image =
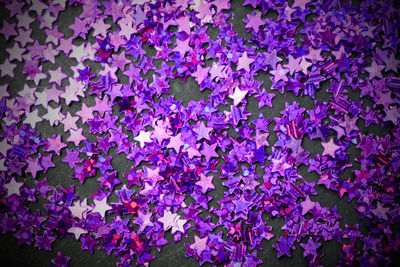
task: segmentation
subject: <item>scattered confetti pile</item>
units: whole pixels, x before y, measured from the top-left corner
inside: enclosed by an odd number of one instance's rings
[[[283,0],[246,0],[238,5],[253,10],[236,26],[231,5],[239,1],[219,0],[156,0],[112,1],[78,0],[1,1],[9,15],[0,26],[0,37],[3,43],[0,70],[0,135],[0,229],[3,234],[12,233],[20,245],[27,244],[48,252],[60,238],[76,239],[89,254],[99,249],[120,258],[116,266],[148,265],[167,243],[175,242],[200,264],[207,263],[222,266],[253,266],[264,264],[260,255],[267,244],[273,247],[277,257],[291,257],[294,250],[301,250],[309,266],[323,266],[324,254],[322,250],[326,241],[335,240],[342,251],[335,265],[387,266],[400,243],[398,230],[400,221],[399,192],[400,143],[399,10],[392,1],[364,1],[356,6],[349,2],[296,0],[290,4]],[[358,217],[352,226],[343,222],[343,215],[335,205],[328,206],[319,192],[332,192],[339,201],[343,198]],[[187,104],[177,100],[172,83],[178,80],[195,85],[202,99],[196,100],[186,91]],[[57,257],[50,261],[57,266],[64,266],[73,261],[73,256],[57,250]],[[73,173],[56,172],[62,184],[51,179],[50,172],[60,168]],[[87,195],[78,193],[77,188],[88,188],[88,184],[97,188]],[[120,170],[112,164],[123,158],[128,171]],[[287,98],[284,105],[280,111],[277,100]],[[279,219],[284,222],[279,228],[272,222]],[[70,24],[60,23],[62,15]],[[65,15],[75,10],[76,16]],[[245,32],[237,34],[241,26]]]

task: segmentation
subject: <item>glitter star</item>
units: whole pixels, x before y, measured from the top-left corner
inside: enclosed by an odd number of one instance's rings
[[[15,178],[13,176],[11,180],[9,183],[8,183],[3,186],[7,189],[7,197],[11,196],[11,195],[15,194],[19,196],[20,196],[20,189],[24,183],[22,182],[16,182]]]

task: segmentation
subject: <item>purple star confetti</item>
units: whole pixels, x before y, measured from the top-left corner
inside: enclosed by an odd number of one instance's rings
[[[0,26],[0,37],[5,45],[0,64],[0,187],[1,201],[0,228],[3,235],[11,233],[18,246],[27,245],[53,253],[50,262],[58,267],[76,263],[76,259],[66,251],[53,251],[60,239],[70,239],[92,254],[99,249],[120,259],[116,266],[147,265],[158,258],[153,248],[161,252],[166,244],[175,243],[201,265],[207,262],[216,266],[255,266],[265,264],[266,245],[271,243],[277,258],[291,257],[299,249],[310,266],[327,265],[324,250],[328,241],[336,241],[341,252],[336,265],[386,266],[393,262],[393,256],[400,244],[397,228],[399,223],[400,109],[399,7],[392,1],[364,1],[355,6],[349,1],[274,1],[246,0],[242,3],[227,0],[165,1],[138,0],[133,2],[84,0],[35,2],[3,1],[2,5],[7,13]],[[238,20],[238,8],[249,12]],[[60,21],[75,12],[68,25]]]

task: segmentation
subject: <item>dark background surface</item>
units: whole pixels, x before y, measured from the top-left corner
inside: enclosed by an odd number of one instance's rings
[[[49,252],[41,251],[32,246],[24,245],[17,247],[17,240],[12,233],[0,236],[0,249],[2,266],[51,266],[50,260],[60,251],[71,258],[70,266],[114,266],[119,260],[114,256],[108,256],[104,250],[100,250],[96,247],[93,255],[80,249],[81,243],[73,237],[55,241],[52,245],[53,251]],[[256,79],[264,82],[262,87],[267,88],[268,92],[277,95],[273,100],[273,108],[264,107],[258,110],[258,101],[253,97],[247,97],[248,103],[247,108],[252,114],[248,121],[256,119],[261,111],[268,120],[280,116],[280,112],[285,109],[285,103],[299,102],[301,106],[308,109],[314,107],[314,100],[309,97],[296,97],[291,91],[284,94],[270,90],[271,82],[270,75],[260,72]],[[60,156],[53,156],[53,162],[58,167],[49,169],[46,174],[39,173],[36,180],[40,181],[47,177],[49,185],[56,187],[75,185],[75,191],[80,195],[80,199],[89,198],[91,194],[96,192],[99,186],[98,177],[87,179],[82,186],[77,180],[69,178],[73,173],[68,164],[60,161],[66,154],[64,149]],[[272,233],[276,236],[268,241],[263,241],[263,250],[258,252],[258,257],[264,261],[263,266],[306,266],[306,260],[303,256],[303,250],[298,244],[290,257],[285,256],[277,260],[277,251],[271,247],[283,233],[280,229],[284,224],[284,218],[274,218],[264,215],[267,225],[272,226]],[[194,230],[188,229],[188,237],[182,238],[181,242],[174,243],[170,231],[165,234],[170,243],[162,248],[161,252],[154,251],[155,258],[149,265],[154,266],[197,266],[198,262],[193,259],[184,257],[186,250],[183,243],[193,243]],[[346,224],[353,225],[359,223],[361,233],[367,234],[366,220],[358,220],[358,214],[354,208],[356,201],[348,202],[346,197],[340,199],[337,193],[327,190],[324,186],[315,185],[318,195],[311,199],[320,202],[322,206],[332,207],[337,206],[338,212],[344,218],[339,222],[342,227]],[[209,97],[210,89],[200,93],[198,83],[191,77],[185,83],[179,78],[170,81],[170,93],[186,105],[191,100],[198,100]],[[251,34],[247,32],[243,21],[254,9],[249,6],[243,7],[241,1],[231,1],[231,12],[234,12],[233,27],[234,31],[238,33],[240,38],[250,38]],[[67,6],[67,11],[61,12],[54,25],[58,25],[59,31],[65,34],[64,38],[71,36],[73,32],[68,27],[82,11],[82,7],[73,7]],[[9,84],[9,92],[13,97],[27,84],[34,89],[35,85],[22,74],[23,66],[21,63],[14,72],[16,77],[1,79],[0,84]],[[319,251],[326,253],[321,262],[327,266],[333,266],[339,260],[340,246],[336,241],[324,242]],[[64,73],[73,76],[70,66],[77,64],[74,59],[70,59],[61,52],[56,58],[56,65],[48,62],[43,64],[43,72],[56,69],[61,66]],[[128,173],[133,163],[125,158],[123,154],[115,155],[115,147],[110,149],[108,156],[113,155],[112,165],[118,172],[118,176],[123,183],[123,174]],[[64,141],[68,138],[68,134],[64,133],[62,124],[52,128],[46,120],[38,123],[36,127],[42,138],[47,138],[55,134],[61,134]],[[323,151],[320,140],[311,141],[308,137],[304,137],[302,145],[305,151],[311,152],[310,158]],[[391,130],[377,126],[364,127],[363,121],[359,120],[357,124],[363,134],[372,134],[384,136]],[[222,198],[224,189],[217,175],[213,181],[216,188],[207,194],[214,197],[209,206],[217,206],[217,200]],[[346,170],[341,178],[353,177],[351,170],[359,168],[359,164],[353,160],[360,155],[360,150],[353,145],[348,148],[353,167]],[[4,62],[8,55],[5,49],[14,45],[13,37],[8,41],[0,34],[0,63]],[[39,23],[37,19],[31,26],[33,31],[31,37],[38,40],[43,45],[46,38],[45,32],[39,29]],[[66,106],[65,101],[61,99],[62,113],[66,114],[68,110],[73,115],[81,109],[81,102],[73,102],[70,106]],[[316,93],[316,99],[321,102],[328,100],[329,95],[325,90],[331,85],[326,81]],[[318,181],[319,177],[316,172],[308,173],[307,167],[303,166],[299,168],[300,174],[308,181]],[[266,151],[271,153],[271,148],[277,138],[272,129],[276,124],[270,123],[270,134],[268,139],[270,146]],[[8,11],[2,3],[0,9],[0,17],[11,22],[15,22],[17,18],[10,19]],[[84,129],[84,134],[90,141],[94,141],[94,136],[88,133],[88,126],[82,124],[80,119],[76,125]],[[22,177],[16,177],[17,181],[23,181],[30,186],[34,185],[33,176],[27,175]],[[40,195],[37,202],[29,208],[35,209],[39,208],[44,216],[44,210],[42,206],[45,201]],[[209,25],[209,35],[213,39],[217,38],[219,30]],[[93,96],[89,96],[87,91],[87,97],[80,100],[90,106],[95,104]],[[38,85],[38,92],[50,87],[47,78]],[[96,74],[100,68],[100,63],[90,63],[92,72]],[[350,98],[354,100],[360,99],[359,94],[349,90]],[[155,52],[153,48],[145,47],[148,56],[153,56]],[[154,71],[150,70],[144,77],[151,81]],[[113,193],[109,198],[109,202],[114,202],[118,199]],[[88,39],[91,44],[95,42],[91,30]],[[118,113],[118,108],[114,107],[113,116],[123,117]],[[39,115],[43,115],[47,112],[43,107],[39,107]],[[258,164],[257,172],[262,178],[263,172]],[[127,82],[127,78],[119,75],[121,83]],[[77,45],[85,41],[81,39],[72,42]],[[363,98],[365,104],[371,104],[369,98]],[[155,60],[155,66],[160,66],[161,60]],[[211,214],[212,222],[216,223],[217,218]],[[112,19],[108,18],[105,22],[112,24]],[[119,190],[123,184],[116,186],[115,190]],[[211,65],[213,61],[207,61],[207,66]],[[67,84],[67,78],[63,83],[64,88]],[[35,13],[29,13],[33,17],[37,17]],[[118,29],[115,24],[111,29]],[[229,133],[234,134],[231,128]],[[268,160],[264,164],[270,164]],[[211,265],[206,262],[205,266]]]

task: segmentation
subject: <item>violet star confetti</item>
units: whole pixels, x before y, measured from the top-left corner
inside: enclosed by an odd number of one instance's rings
[[[400,244],[398,224],[400,220],[399,194],[400,146],[399,5],[390,1],[363,1],[357,5],[349,1],[288,1],[170,0],[102,1],[88,0],[48,1],[34,0],[25,2],[5,0],[1,3],[5,16],[0,25],[0,40],[3,45],[0,66],[0,187],[1,201],[0,228],[3,235],[10,233],[18,246],[27,245],[52,253],[50,262],[57,266],[78,265],[74,256],[54,248],[61,239],[75,240],[81,249],[95,255],[98,249],[118,258],[117,266],[148,265],[163,257],[163,247],[171,243],[200,264],[231,266],[255,266],[270,263],[266,254],[272,251],[277,258],[292,257],[297,249],[309,266],[336,265],[387,266],[392,262]],[[340,258],[328,263],[325,247],[328,241],[336,242],[340,250]]]

